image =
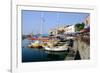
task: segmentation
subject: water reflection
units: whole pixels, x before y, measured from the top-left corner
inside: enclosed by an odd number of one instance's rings
[[[53,52],[47,51],[49,52],[45,51],[45,52],[49,54],[46,56],[52,60],[64,60],[65,59],[67,55],[67,51],[65,52]]]

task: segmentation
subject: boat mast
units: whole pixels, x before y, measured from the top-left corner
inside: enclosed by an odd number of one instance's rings
[[[44,17],[43,19],[44,15],[42,11],[41,14],[41,21],[40,24],[41,24],[40,28],[41,26],[40,31],[41,36],[43,33],[43,29]]]
[[[59,12],[57,12],[57,29],[59,29]]]
[[[41,14],[40,19],[41,17],[40,21],[41,19],[40,24],[40,33],[42,36],[43,31],[42,28],[43,30],[42,26],[43,28],[42,23],[43,13],[41,11]]]
[[[59,27],[59,11],[57,14],[57,27]]]

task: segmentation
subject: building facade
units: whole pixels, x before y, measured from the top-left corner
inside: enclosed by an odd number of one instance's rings
[[[71,25],[65,28],[65,34],[74,33],[75,31],[75,25]]]

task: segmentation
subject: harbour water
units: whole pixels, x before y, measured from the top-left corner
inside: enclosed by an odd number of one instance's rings
[[[65,60],[67,56],[67,51],[61,52],[54,52],[46,51],[43,49],[34,48],[30,48],[29,49],[28,44],[30,44],[30,41],[28,39],[24,39],[23,41],[22,39],[22,62],[35,62],[48,61],[58,61]]]

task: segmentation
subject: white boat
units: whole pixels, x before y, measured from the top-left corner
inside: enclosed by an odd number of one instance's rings
[[[52,48],[45,46],[43,46],[45,50],[50,51],[67,51],[68,50],[68,46],[64,45],[64,46],[52,47]]]

